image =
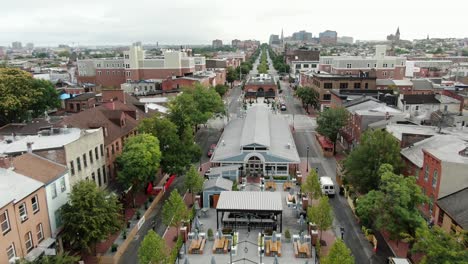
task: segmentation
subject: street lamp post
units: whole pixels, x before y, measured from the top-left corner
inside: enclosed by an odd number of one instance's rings
[[[308,145],[307,147],[307,152],[306,150],[307,156],[307,162],[306,167],[307,165],[306,169],[306,172],[310,171],[309,170],[309,151],[310,147]]]

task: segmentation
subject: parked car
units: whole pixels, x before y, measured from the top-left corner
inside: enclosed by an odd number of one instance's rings
[[[286,111],[287,110],[286,106],[287,105],[283,103],[283,104],[280,105],[281,112],[282,111]]]
[[[213,154],[215,150],[216,146],[216,144],[212,144],[209,149],[207,155],[209,157],[211,157]]]

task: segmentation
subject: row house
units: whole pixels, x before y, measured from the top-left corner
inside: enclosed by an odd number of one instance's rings
[[[72,128],[87,129],[100,129],[101,135],[103,139],[103,146],[98,147],[99,153],[95,152],[94,161],[97,161],[98,155],[105,157],[102,169],[97,171],[99,179],[101,173],[105,180],[116,178],[116,168],[115,163],[116,157],[122,153],[124,143],[127,138],[136,134],[138,125],[142,118],[148,115],[135,106],[136,102],[133,102],[134,97],[127,94],[122,90],[104,90],[102,97],[102,105],[66,117],[62,120],[62,124]],[[83,155],[81,162],[85,164],[93,162],[93,157]]]
[[[312,69],[318,69],[320,55],[320,51],[318,50],[296,49],[298,50],[286,50],[284,58],[286,64],[290,65],[291,73],[298,74],[302,72],[308,71]]]
[[[51,231],[49,223],[48,209],[46,199],[46,191],[43,183],[23,175],[17,172],[12,168],[0,168],[0,177],[2,180],[0,186],[0,263],[16,263],[16,261],[23,258],[29,261],[33,261],[43,254],[46,249],[49,248],[54,241],[51,237]]]
[[[466,135],[465,136],[449,134],[438,134],[411,145],[400,152],[406,165],[404,172],[405,175],[413,175],[417,178],[417,183],[422,189],[424,194],[429,197],[429,202],[421,207],[421,211],[425,217],[439,224],[443,223],[444,216],[436,206],[437,202],[468,187],[468,175],[466,172],[468,169],[468,143]],[[464,207],[466,212],[468,208],[465,202]]]
[[[102,188],[106,187],[108,183],[108,179],[106,171],[106,158],[104,154],[104,142],[103,129],[97,126],[92,129],[88,129],[70,128],[62,126],[60,127],[46,127],[40,130],[36,135],[22,136],[15,135],[14,131],[11,136],[4,136],[0,146],[0,154],[12,157],[18,156],[28,152],[35,154],[60,164],[67,166],[70,176],[70,186],[81,180],[92,180],[98,186]]]
[[[358,75],[360,72],[369,73],[374,70],[377,79],[387,79],[402,80],[405,76],[406,60],[404,57],[386,56],[386,45],[376,45],[376,51],[374,57],[350,56],[320,56],[319,70],[323,72],[327,72],[331,74],[344,75]]]
[[[453,97],[442,94],[400,94],[398,102],[398,108],[404,112],[409,114],[411,119],[417,120],[423,122],[431,119],[431,114],[437,111],[441,111],[444,113],[452,113],[456,114],[460,113],[463,102]]]
[[[197,84],[207,87],[213,87],[217,85],[222,85],[226,84],[226,69],[222,69],[218,68],[211,71],[200,72],[196,74],[188,76],[175,78],[171,77],[163,81],[161,85],[163,91],[167,91],[178,90],[184,87],[193,87]]]
[[[168,50],[164,51],[162,56],[148,57],[142,47],[141,43],[138,42],[131,45],[128,51],[124,51],[124,58],[89,59],[77,61],[78,83],[93,83],[99,85],[113,87],[119,87],[122,83],[142,80],[153,79],[161,81],[169,77],[174,76],[180,77],[200,71],[204,71],[206,67],[205,57],[199,56],[194,57],[190,55],[190,51],[180,50]]]

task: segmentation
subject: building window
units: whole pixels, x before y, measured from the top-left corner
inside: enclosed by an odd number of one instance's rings
[[[61,209],[58,209],[54,212],[54,216],[56,225],[57,228],[62,226],[61,210],[60,212]]]
[[[106,71],[106,75],[109,75],[110,73],[110,71]]]
[[[352,68],[352,64],[348,63],[346,66],[346,68]]]
[[[96,160],[99,160],[99,156],[98,147],[95,147],[95,156]]]
[[[354,89],[360,89],[361,87],[361,83],[354,83]]]
[[[105,185],[106,181],[107,183],[107,177],[106,170],[105,166],[102,166],[103,181]]]
[[[106,151],[107,158],[111,157],[110,156],[109,153],[109,149],[107,146]]]
[[[62,193],[66,191],[66,184],[65,179],[63,176],[60,180],[60,184],[61,190]]]
[[[8,212],[6,209],[0,216],[0,221],[2,232],[2,234],[5,234],[11,230],[11,229],[9,221]]]
[[[104,148],[102,143],[100,146],[101,157],[102,156],[103,158],[104,154]]]
[[[102,74],[102,72],[100,71],[98,71],[98,75],[101,76]]]
[[[101,172],[100,168],[97,169],[98,181],[98,185],[101,186],[102,185]]]
[[[332,89],[332,83],[324,83],[324,88],[327,89]]]
[[[7,256],[10,263],[16,258],[16,255],[14,243],[12,243],[7,249]]]
[[[116,151],[119,151],[120,147],[119,145],[119,141],[117,141],[116,144]]]
[[[323,96],[323,100],[331,100],[331,95],[329,94],[324,94]]]
[[[89,151],[89,157],[91,165],[93,163],[93,159],[92,150]]]
[[[70,169],[72,177],[74,174],[75,176],[74,163],[73,161],[70,161]]]
[[[425,168],[424,180],[427,181],[428,181],[429,175],[429,167],[427,164]]]
[[[43,230],[42,223],[39,223],[36,227],[36,229],[37,241],[40,242],[44,239]]]
[[[25,243],[25,244],[28,254],[33,248],[32,233],[31,232],[27,232],[29,233],[26,233],[24,237]]]
[[[76,160],[77,164],[77,167],[78,171],[81,171],[81,165],[80,158],[79,156]]]
[[[370,68],[370,63],[368,63],[367,66],[367,68]]]
[[[87,161],[86,154],[83,154],[82,159],[83,157],[83,162],[85,169],[87,166]]]
[[[419,110],[419,106],[415,106],[415,110],[418,111]]]
[[[52,199],[56,198],[57,196],[57,191],[55,182],[51,184],[51,193]]]
[[[387,76],[387,72],[385,71],[383,71],[382,74],[383,76]]]
[[[303,64],[303,68],[309,68],[309,64]]]
[[[441,210],[439,210],[438,220],[438,224],[440,224],[440,226],[443,222],[444,216],[444,212]]]
[[[348,87],[348,83],[340,83],[340,89],[347,89]]]
[[[374,68],[378,67],[377,66],[376,62],[374,65]]]
[[[111,150],[113,156],[115,153],[114,144],[111,145],[111,149],[112,151]]]
[[[436,188],[438,177],[438,171],[436,170],[435,169],[433,173],[432,186],[434,188]]]
[[[39,206],[38,197],[36,194],[35,196],[31,198],[32,207],[33,211],[33,213],[36,213],[40,210]]]
[[[410,107],[409,105],[406,105],[405,108],[406,111],[408,111]]]
[[[383,68],[387,68],[388,64],[387,66],[387,63],[384,63],[383,66]]]
[[[95,174],[96,173],[92,172],[92,176],[91,174],[93,182],[96,183],[96,179]]]
[[[369,88],[369,84],[367,83],[365,83],[365,89],[368,89]]]
[[[28,219],[27,212],[26,204],[24,203],[22,203],[19,207],[19,212],[20,218],[22,222],[26,221]]]

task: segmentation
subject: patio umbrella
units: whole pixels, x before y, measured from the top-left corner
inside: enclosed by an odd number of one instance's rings
[[[217,234],[218,239],[221,239],[223,236],[222,230],[220,229],[218,229]]]
[[[184,264],[189,264],[188,258],[185,258]]]
[[[300,215],[300,217],[298,221],[299,225],[300,225],[301,231],[301,233],[303,229],[303,225],[305,224],[304,216],[302,215]]]
[[[300,233],[300,237],[299,237],[301,245],[303,242],[304,244],[304,235],[302,231]]]
[[[273,264],[274,263],[275,264],[279,264],[278,258],[276,254],[275,256]]]
[[[211,260],[211,264],[216,264],[216,262],[214,256],[212,256]]]
[[[277,231],[273,231],[272,236],[272,242],[275,243],[277,239],[276,232]]]
[[[201,223],[198,217],[199,216],[195,216],[194,221],[193,219],[193,224],[192,228],[195,230],[199,231],[201,228]]]
[[[198,230],[195,230],[193,239],[195,240],[199,240],[199,234]]]

